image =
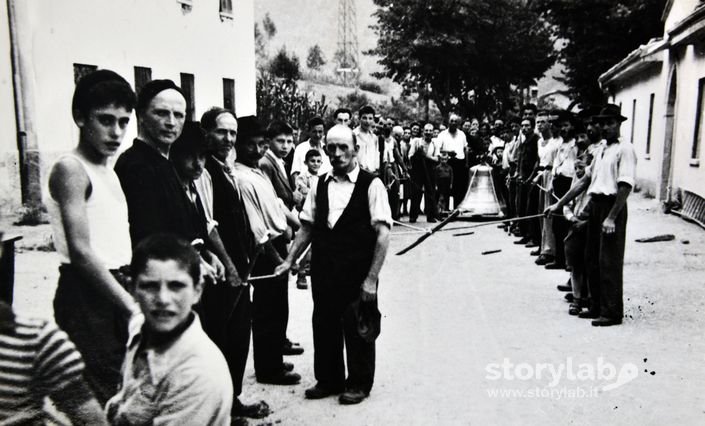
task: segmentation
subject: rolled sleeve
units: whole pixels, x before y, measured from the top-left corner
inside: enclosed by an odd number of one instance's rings
[[[388,195],[383,183],[379,178],[374,178],[368,189],[368,196],[369,210],[371,218],[371,223],[373,226],[379,223],[383,223],[388,225],[391,229],[392,223],[391,209],[388,200]]]
[[[617,182],[625,183],[633,187],[635,183],[637,161],[634,149],[631,144],[621,143],[621,153],[618,166],[618,173]]]

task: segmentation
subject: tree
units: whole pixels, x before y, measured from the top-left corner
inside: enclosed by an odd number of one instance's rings
[[[288,81],[294,81],[300,79],[301,76],[299,58],[294,54],[288,55],[285,47],[282,47],[271,61],[269,65],[269,72],[276,77],[282,78]]]
[[[265,123],[275,120],[283,120],[300,129],[304,129],[308,121],[315,116],[324,116],[328,106],[324,95],[318,100],[313,99],[310,95],[300,92],[295,81],[278,79],[267,73],[261,73],[258,77],[256,86],[257,104],[257,117]]]
[[[256,59],[256,65],[257,69],[263,69],[268,64],[269,60],[268,47],[271,40],[276,34],[277,31],[276,26],[268,13],[267,12],[262,20],[261,25],[256,22],[254,26],[255,49]],[[260,29],[263,28],[264,32]]]
[[[326,64],[326,60],[324,58],[323,53],[319,45],[317,44],[309,48],[307,58],[306,64],[309,69],[318,70],[324,65]]]
[[[379,9],[375,12],[378,23],[374,28],[378,36],[377,48],[365,53],[378,55],[384,70],[375,76],[388,77],[401,84],[412,94],[426,91],[444,115],[453,110],[468,114],[494,110],[498,104],[508,104],[514,86],[526,87],[535,83],[555,61],[550,31],[534,10],[515,0],[429,0],[422,2],[414,0],[373,0]]]
[[[269,13],[267,12],[262,20],[262,25],[267,35],[267,37],[270,41],[276,34],[277,30],[276,26],[274,22],[271,18]]]
[[[621,60],[640,45],[652,38],[663,35],[663,25],[661,17],[666,0],[597,0],[585,1],[563,0],[537,0],[534,6],[552,26],[553,37],[564,42],[559,48],[558,57],[566,69],[560,80],[570,88],[570,97],[580,103],[598,104],[605,101],[605,96],[598,83],[598,77]]]

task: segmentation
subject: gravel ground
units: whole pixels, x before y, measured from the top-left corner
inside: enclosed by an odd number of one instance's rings
[[[624,284],[625,322],[620,327],[592,328],[587,320],[569,316],[563,297],[554,287],[565,281],[567,273],[536,268],[526,248],[520,247],[493,225],[476,229],[474,235],[454,238],[450,232],[439,233],[403,257],[392,254],[415,239],[416,235],[393,235],[389,255],[381,276],[380,307],[383,318],[378,348],[376,383],[370,398],[358,406],[340,407],[334,397],[317,401],[303,400],[303,389],[313,384],[310,293],[291,286],[289,337],[306,347],[304,355],[290,358],[304,378],[301,385],[293,387],[263,386],[255,382],[250,362],[243,400],[266,399],[274,411],[270,417],[250,424],[333,424],[350,425],[413,424],[630,424],[649,425],[705,423],[705,396],[702,391],[705,380],[705,343],[701,335],[705,324],[705,233],[701,228],[660,212],[656,201],[635,195],[630,199]],[[55,253],[35,250],[48,245],[48,226],[12,229],[25,235],[17,259],[15,306],[18,311],[42,317],[51,317],[58,262]],[[634,239],[668,233],[676,235],[675,241],[641,244]],[[502,250],[496,254],[480,255],[487,250]],[[551,372],[562,374],[552,380]]]

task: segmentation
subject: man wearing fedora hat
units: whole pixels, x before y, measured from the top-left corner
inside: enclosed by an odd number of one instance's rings
[[[626,120],[616,105],[608,104],[592,119],[601,125],[603,140],[594,152],[595,156],[590,168],[590,172],[561,199],[546,209],[546,214],[556,214],[564,205],[586,189],[590,199],[586,208],[590,213],[588,225],[588,279],[591,296],[591,305],[588,311],[581,312],[579,316],[583,318],[593,318],[592,326],[608,326],[621,324],[623,316],[623,264],[626,234],[627,212],[627,199],[635,183],[636,157],[632,144],[619,141],[621,123]]]

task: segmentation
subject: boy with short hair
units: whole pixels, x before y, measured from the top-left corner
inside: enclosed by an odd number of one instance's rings
[[[322,164],[322,157],[319,151],[315,149],[311,149],[306,153],[305,162],[308,169],[297,176],[295,193],[301,194],[301,202],[296,206],[299,211],[301,211],[305,200],[312,187],[318,184],[318,174]],[[298,273],[297,282],[297,288],[304,289],[308,288],[306,276],[308,274],[308,270],[310,259],[310,250],[302,259]]]
[[[570,267],[570,285],[572,289],[573,301],[569,308],[569,315],[578,315],[582,309],[589,306],[586,270],[587,214],[584,210],[589,198],[586,192],[582,192],[574,199],[563,207],[563,214],[566,221],[570,222],[570,228],[564,240],[566,264]],[[571,188],[575,187],[584,176],[587,163],[585,157],[579,157],[574,162],[575,175],[572,182]]]
[[[72,103],[73,118],[79,129],[79,140],[76,148],[58,159],[51,169],[44,199],[48,210],[56,249],[61,261],[59,281],[54,300],[54,313],[56,322],[69,336],[83,356],[85,363],[84,377],[102,405],[117,391],[127,335],[127,319],[139,309],[123,286],[121,268],[129,263],[131,251],[127,203],[116,174],[108,165],[108,159],[117,153],[136,102],[135,95],[130,86],[120,75],[108,70],[99,70],[82,78],[75,87]]]
[[[449,157],[447,152],[441,152],[439,158],[440,162],[434,169],[434,177],[436,185],[436,189],[435,191],[438,197],[438,211],[445,214],[449,211],[449,201],[452,189],[453,175],[452,167],[448,164]]]
[[[110,424],[170,424],[229,425],[233,394],[228,368],[222,353],[204,332],[193,307],[199,300],[203,290],[199,255],[187,241],[170,234],[153,234],[141,242],[135,249],[131,264],[132,292],[143,313],[131,320],[127,355],[125,359],[121,391],[107,403],[106,411]]]

